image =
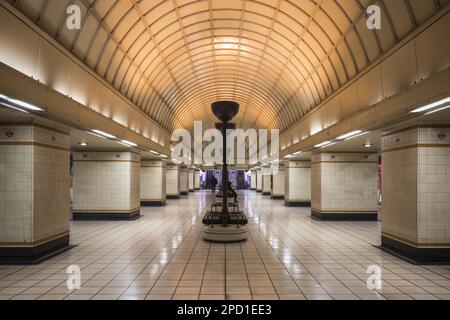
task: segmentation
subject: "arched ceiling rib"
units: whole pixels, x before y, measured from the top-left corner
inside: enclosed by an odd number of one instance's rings
[[[236,120],[238,126],[287,129],[414,30],[447,4],[447,0],[200,0],[10,0],[32,20],[126,96],[152,118],[169,131],[181,127],[190,128],[195,120],[202,120],[211,127],[215,121],[210,110],[211,103],[220,99],[231,99],[241,103],[241,110]],[[79,5],[82,10],[82,30],[68,30],[65,26],[65,9],[72,4]],[[371,4],[378,4],[382,10],[382,30],[369,31],[366,26],[366,7]]]

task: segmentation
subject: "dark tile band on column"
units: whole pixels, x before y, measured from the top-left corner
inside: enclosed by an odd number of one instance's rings
[[[159,207],[166,206],[166,200],[141,200],[140,203],[141,207]]]
[[[309,207],[311,206],[311,202],[309,201],[290,201],[286,200],[285,202],[285,206],[288,207]]]
[[[272,194],[271,199],[276,200],[284,200],[285,197],[282,195],[273,195]]]
[[[376,221],[378,218],[378,212],[323,212],[313,209],[312,208],[311,213],[312,218],[319,220],[326,221]]]
[[[97,221],[116,220],[120,221],[135,220],[140,218],[140,209],[128,212],[110,212],[106,211],[98,212],[73,212],[73,220],[78,221]]]
[[[21,247],[22,246],[6,247],[0,247],[0,265],[22,265],[38,264],[63,252],[72,248],[69,244],[70,242],[70,234],[67,234],[35,246]]]
[[[450,264],[450,247],[446,248],[433,248],[419,247],[382,235],[381,238],[382,243],[380,248],[385,251],[405,260],[416,264],[431,265],[437,264],[448,265]]]

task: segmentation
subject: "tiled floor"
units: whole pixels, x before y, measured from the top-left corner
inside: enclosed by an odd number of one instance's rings
[[[283,202],[249,191],[240,194],[241,202],[247,209],[250,220],[248,241],[240,244],[211,244],[202,240],[200,211],[208,201],[209,193],[199,192],[179,200],[169,201],[166,208],[143,208],[141,220],[126,222],[72,222],[72,243],[77,247],[37,266],[0,266],[0,299],[241,299],[450,299],[450,266],[415,266],[381,251],[373,246],[379,244],[380,235],[379,224],[375,222],[323,222],[312,220],[309,216],[309,209],[283,207]],[[374,291],[367,289],[367,267],[378,264],[382,269],[382,289]],[[73,263],[81,268],[82,287],[78,290],[68,291],[66,268]]]

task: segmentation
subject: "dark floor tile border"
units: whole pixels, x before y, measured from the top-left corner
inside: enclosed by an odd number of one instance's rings
[[[305,201],[291,201],[285,200],[285,206],[288,207],[309,207],[311,206],[311,202]]]
[[[271,193],[269,192],[262,192],[262,195],[267,196],[269,195],[269,197]]]
[[[257,193],[262,193],[262,190],[256,190]]]
[[[381,240],[382,244],[379,248],[402,259],[407,261],[413,263],[421,265],[450,265],[450,248],[424,248],[416,247],[394,239],[382,235]]]
[[[140,209],[130,212],[79,212],[73,211],[73,220],[78,221],[101,221],[116,220],[120,221],[135,220],[140,218]]]
[[[74,247],[69,245],[70,241],[70,234],[55,239],[33,247],[0,247],[0,265],[29,265],[38,264],[57,255]]]
[[[273,195],[272,194],[271,199],[276,200],[284,200],[285,197],[281,195]]]
[[[140,204],[142,208],[143,207],[159,207],[166,206],[166,200],[141,200]]]
[[[189,194],[189,192],[187,191],[183,191],[185,192],[180,192],[180,195],[185,196]]]
[[[311,209],[311,216],[315,219],[325,221],[377,221],[379,215],[375,212],[373,213],[366,213],[360,212],[362,213],[354,212],[349,213],[335,212],[322,212]]]
[[[168,195],[167,194],[166,199],[176,200],[180,199],[180,195]]]

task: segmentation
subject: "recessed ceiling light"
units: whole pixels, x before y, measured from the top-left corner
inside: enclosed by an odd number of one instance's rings
[[[373,145],[370,143],[365,143],[363,146],[366,148],[371,148]]]
[[[314,147],[319,148],[326,146],[332,143],[331,141],[325,141],[321,143],[314,146]]]
[[[446,109],[450,108],[450,105],[447,105],[447,106],[440,108],[438,108],[438,109],[427,112],[425,115],[428,115],[442,111]]]
[[[159,153],[155,151],[151,150],[150,151],[150,152],[156,155],[159,155]]]
[[[432,109],[437,107],[441,107],[450,104],[450,97],[447,97],[447,98],[431,103],[413,110],[411,113],[418,113]]]
[[[351,137],[355,136],[363,132],[361,131],[363,130],[355,130],[357,131],[353,131],[338,137],[337,139],[340,140],[344,140]]]
[[[118,138],[113,135],[102,131],[100,130],[95,129],[91,130],[95,133],[96,133],[104,137],[112,139],[116,139]]]
[[[321,146],[321,148],[324,148],[332,146],[338,143],[339,142],[331,142],[325,145]]]
[[[44,110],[38,107],[28,103],[24,102],[20,100],[14,99],[9,99],[9,103],[10,102],[26,109],[34,111],[44,111]]]
[[[302,153],[303,153],[303,151],[299,151],[293,154],[294,155],[298,155]]]
[[[11,98],[7,96],[0,94],[0,98],[9,102],[17,106],[24,108],[28,110],[35,111],[44,111],[43,109],[31,104],[17,99]],[[8,104],[8,107],[14,108],[14,106],[9,106]]]
[[[88,146],[88,143],[84,142],[80,142],[79,145],[84,147]]]
[[[292,154],[284,156],[284,158],[288,159],[293,157],[293,155]]]
[[[139,146],[137,144],[127,140],[121,140],[122,143],[126,145],[133,146],[131,147],[135,147]]]
[[[18,107],[16,107],[8,103],[1,102],[0,104],[3,106],[13,110],[18,111],[20,112],[29,114],[29,112]]]

